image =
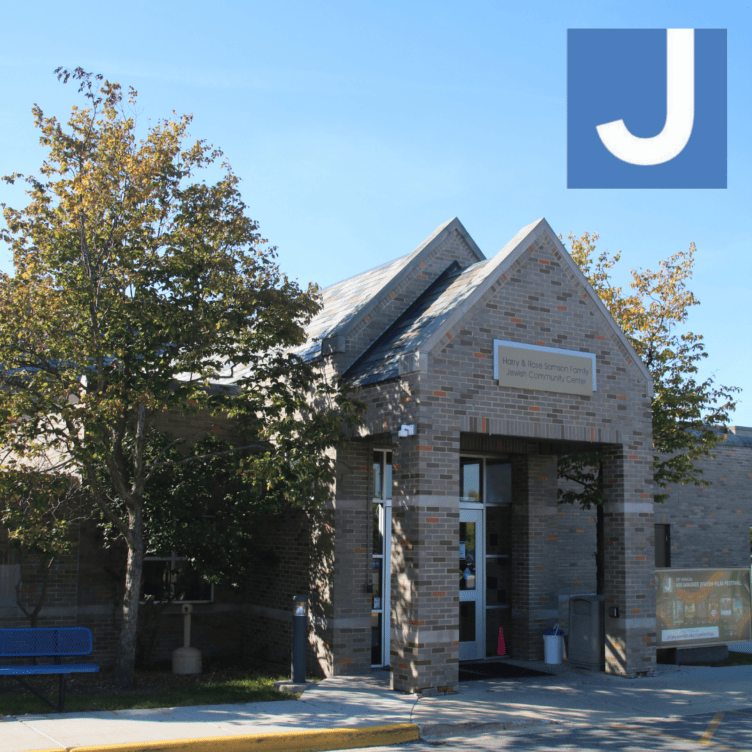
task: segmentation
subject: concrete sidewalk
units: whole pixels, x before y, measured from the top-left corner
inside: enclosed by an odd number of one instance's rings
[[[194,752],[238,752],[243,749],[323,750],[392,744],[421,738],[432,740],[472,730],[513,729],[532,725],[557,723],[596,726],[629,721],[723,711],[752,706],[752,666],[718,668],[660,665],[654,678],[625,679],[576,669],[565,662],[557,667],[533,662],[509,661],[550,673],[554,676],[513,680],[497,679],[460,683],[456,695],[424,697],[396,693],[388,689],[388,671],[378,671],[366,677],[342,677],[327,679],[306,689],[300,700],[260,703],[78,713],[50,714],[0,718],[0,752],[18,752],[105,747],[112,752],[138,750],[190,750]]]

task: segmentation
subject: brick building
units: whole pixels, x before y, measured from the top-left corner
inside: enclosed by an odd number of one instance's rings
[[[457,218],[441,226],[412,253],[324,290],[324,308],[309,326],[310,339],[299,353],[359,389],[367,408],[364,427],[336,455],[337,473],[331,501],[318,510],[289,512],[263,521],[270,556],[240,594],[218,588],[194,592],[196,646],[207,652],[233,652],[283,662],[289,657],[293,595],[311,593],[310,670],[328,675],[363,674],[375,666],[390,666],[394,689],[432,694],[458,684],[458,662],[495,655],[500,628],[510,655],[522,659],[542,658],[541,629],[565,622],[570,595],[595,592],[595,514],[557,504],[557,455],[600,447],[605,457],[605,599],[619,607],[619,617],[605,617],[605,670],[630,676],[652,672],[655,662],[655,552],[672,566],[746,566],[749,562],[752,437],[732,428],[715,461],[707,463],[708,488],[677,487],[663,506],[652,502],[651,381],[649,373],[544,219],[525,227],[495,256],[487,260]],[[39,623],[93,625],[95,646],[111,652],[117,623],[114,589],[101,603],[102,556],[90,531],[83,531],[70,561],[59,563],[53,600]],[[170,606],[157,649],[159,657],[180,644],[178,606]],[[0,624],[22,627],[18,608],[3,599],[2,581],[14,577],[9,561],[0,573]]]

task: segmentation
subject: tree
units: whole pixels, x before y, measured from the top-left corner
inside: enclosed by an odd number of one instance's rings
[[[148,665],[157,639],[164,609],[175,600],[186,597],[183,593],[212,582],[241,589],[248,576],[256,576],[278,563],[277,554],[266,545],[258,516],[277,511],[285,503],[244,480],[248,474],[240,471],[244,453],[234,452],[228,441],[209,435],[199,440],[189,449],[187,456],[181,455],[165,433],[154,437],[149,448],[150,455],[160,454],[162,460],[145,493],[144,516],[144,551],[151,556],[170,558],[173,551],[186,555],[174,569],[167,560],[156,563],[156,568],[148,573],[145,565],[142,586],[136,660]],[[118,530],[104,519],[102,523],[105,547],[117,554],[121,537]],[[111,496],[121,515],[125,508],[113,489]],[[107,473],[103,468],[100,483],[108,484]],[[130,443],[126,451],[133,452]]]
[[[38,617],[45,604],[50,572],[57,558],[71,551],[71,525],[82,517],[80,484],[78,479],[62,473],[49,472],[44,466],[35,467],[18,463],[13,456],[5,456],[4,470],[0,475],[0,524],[7,532],[10,545],[16,551],[21,571],[21,579],[16,585],[16,603],[33,628],[37,626]],[[22,596],[23,573],[30,570],[36,562],[41,582],[40,591],[35,597],[32,606]]]
[[[314,285],[305,290],[278,269],[275,249],[259,236],[257,223],[246,216],[236,177],[218,150],[202,141],[188,142],[189,115],[158,121],[140,138],[135,113],[137,92],[81,70],[57,70],[59,80],[78,82],[85,106],[73,108],[66,128],[34,105],[34,121],[47,156],[37,176],[27,176],[29,205],[19,210],[2,205],[6,225],[0,236],[13,250],[15,276],[0,272],[0,445],[12,451],[17,463],[32,463],[45,452],[59,455],[58,471],[77,476],[99,514],[125,541],[128,552],[115,683],[132,686],[145,524],[161,473],[217,455],[235,457],[235,471],[267,508],[318,503],[328,495],[334,465],[324,452],[341,438],[343,423],[357,420],[357,404],[338,391],[318,370],[289,351],[304,340],[304,326],[319,307]],[[234,445],[202,455],[174,456],[180,438],[164,443],[156,423],[165,416],[200,414],[233,421]],[[204,175],[218,173],[219,180],[208,184]],[[15,173],[5,178],[10,184],[24,177]]]
[[[610,257],[605,251],[596,256],[595,244],[600,236],[586,232],[579,238],[569,235],[571,255],[651,373],[654,384],[652,410],[654,465],[654,482],[659,489],[666,489],[674,484],[703,484],[702,471],[695,462],[712,455],[713,449],[724,438],[712,429],[727,422],[735,407],[734,394],[740,391],[737,387],[716,386],[713,375],[699,381],[696,376],[701,361],[708,357],[702,336],[685,330],[691,308],[700,304],[687,285],[691,281],[696,248],[694,244],[660,262],[658,270],[631,270],[630,293],[613,283],[612,271],[620,259],[620,252]],[[559,490],[559,503],[579,504],[583,509],[597,508],[597,542],[596,562],[598,594],[603,592],[603,492],[601,455],[597,452],[559,457],[558,476],[574,484]],[[654,502],[663,503],[668,497],[668,493],[654,493]]]

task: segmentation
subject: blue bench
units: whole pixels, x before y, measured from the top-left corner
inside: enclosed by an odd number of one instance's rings
[[[92,638],[89,628],[74,627],[72,628],[36,628],[0,629],[0,659],[17,658],[32,658],[54,657],[54,663],[31,665],[0,666],[0,676],[12,676],[24,687],[55,709],[55,705],[26,683],[20,676],[59,674],[59,694],[57,710],[64,711],[66,675],[73,673],[99,672],[99,666],[93,664],[77,663],[61,664],[61,657],[88,655],[92,649]]]

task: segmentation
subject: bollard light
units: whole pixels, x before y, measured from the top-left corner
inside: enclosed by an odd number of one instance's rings
[[[293,600],[294,600],[294,616],[302,616],[307,618],[308,614],[308,596],[295,596]]]
[[[291,677],[293,682],[297,684],[305,684],[306,655],[308,624],[308,595],[302,595],[293,597],[293,638],[291,668]]]

